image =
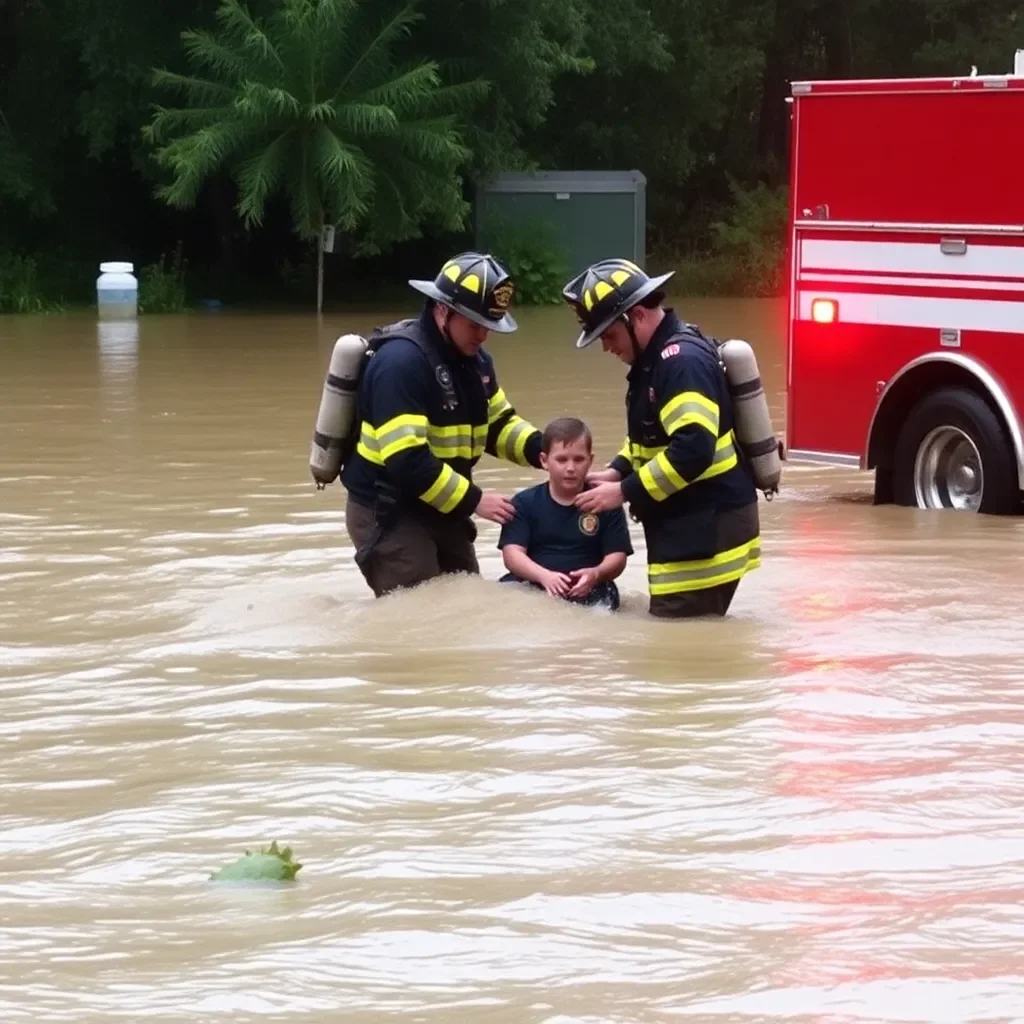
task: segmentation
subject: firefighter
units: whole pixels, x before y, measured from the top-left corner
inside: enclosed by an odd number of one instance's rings
[[[607,468],[589,477],[597,485],[579,495],[575,503],[584,512],[597,513],[629,503],[632,517],[641,523],[646,537],[651,615],[678,618],[726,614],[741,577],[760,565],[759,519],[755,483],[747,464],[740,460],[734,432],[734,413],[717,347],[694,326],[682,323],[671,308],[665,308],[663,286],[675,272],[652,278],[629,260],[611,259],[594,264],[566,285],[562,294],[583,326],[575,345],[580,349],[601,338],[603,349],[629,365],[627,400],[627,440]]]
[[[467,251],[447,261],[433,281],[412,280],[408,283],[427,298],[420,316],[380,328],[371,336],[357,400],[358,441],[340,476],[347,491],[346,526],[356,550],[356,562],[376,597],[451,572],[480,573],[475,551],[476,528],[471,518],[474,514],[502,525],[516,515],[510,499],[494,490],[483,491],[472,482],[472,469],[484,452],[539,469],[542,433],[518,416],[499,385],[491,357],[482,347],[490,331],[508,335],[518,327],[509,310],[515,286],[506,268],[491,255]]]

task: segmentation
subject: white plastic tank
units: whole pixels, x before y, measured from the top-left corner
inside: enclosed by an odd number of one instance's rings
[[[137,315],[138,291],[138,282],[133,273],[134,268],[132,262],[105,262],[100,264],[100,275],[97,280],[97,303],[99,315],[102,319],[115,319],[132,318]]]

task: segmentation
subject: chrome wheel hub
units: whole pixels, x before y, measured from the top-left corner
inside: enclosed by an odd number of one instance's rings
[[[948,508],[977,512],[981,506],[984,484],[982,463],[977,447],[968,435],[955,426],[940,426],[929,432],[919,446],[914,465],[914,484],[918,507],[930,509]]]

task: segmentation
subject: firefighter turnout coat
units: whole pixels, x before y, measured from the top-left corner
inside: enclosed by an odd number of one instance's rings
[[[717,586],[737,580],[760,565],[760,537],[756,525],[751,528],[752,536],[730,537],[725,548],[717,524],[722,514],[757,502],[753,476],[740,457],[726,377],[714,344],[692,326],[682,324],[670,308],[628,374],[626,443],[610,465],[623,476],[622,491],[632,514],[644,527],[648,550],[648,578],[651,597],[665,596]]]
[[[369,340],[370,356],[359,387],[357,418],[360,422],[356,447],[341,473],[341,481],[354,500],[373,507],[392,506],[396,513],[410,512],[417,515],[467,517],[476,509],[482,492],[472,481],[472,470],[484,452],[526,466],[540,467],[541,432],[517,414],[498,383],[491,356],[482,350],[470,358],[462,356],[438,331],[428,310],[418,317],[381,328]]]

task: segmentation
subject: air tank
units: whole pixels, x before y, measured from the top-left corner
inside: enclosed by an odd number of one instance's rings
[[[757,486],[769,498],[778,491],[781,478],[782,466],[778,441],[773,432],[768,405],[764,392],[754,351],[746,341],[731,339],[719,345],[719,353],[724,365],[734,409],[735,433],[750,466]]]
[[[322,391],[309,458],[309,468],[319,490],[338,477],[347,444],[356,419],[356,405],[362,360],[367,348],[367,341],[357,334],[346,334],[338,338],[334,345]]]

